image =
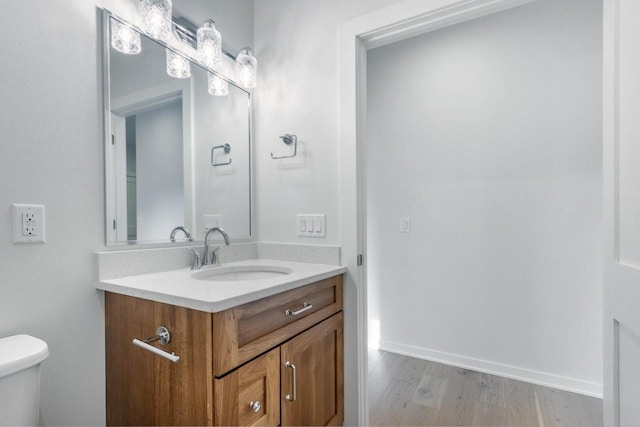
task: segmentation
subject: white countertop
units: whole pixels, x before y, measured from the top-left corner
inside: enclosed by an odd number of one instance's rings
[[[346,272],[346,268],[341,266],[262,259],[249,260],[222,264],[223,267],[240,266],[276,266],[291,269],[292,273],[264,279],[240,281],[212,281],[193,279],[192,274],[206,269],[193,271],[189,268],[103,280],[98,283],[97,288],[102,290],[207,312],[214,313],[308,284]]]

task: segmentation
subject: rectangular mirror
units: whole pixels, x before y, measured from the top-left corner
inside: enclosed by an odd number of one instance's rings
[[[228,95],[215,97],[208,92],[208,78],[213,74],[188,55],[191,76],[186,78],[174,78],[167,74],[167,51],[174,53],[165,43],[148,37],[131,24],[105,11],[104,27],[105,103],[106,238],[108,245],[143,243],[169,243],[172,229],[181,225],[189,230],[194,240],[202,240],[207,229],[217,226],[224,228],[232,240],[248,240],[251,236],[251,94],[224,78],[218,81],[223,87],[228,85]],[[140,52],[136,54],[124,54],[110,46],[111,29],[121,22],[141,35]],[[181,231],[176,236],[176,241],[187,241]]]

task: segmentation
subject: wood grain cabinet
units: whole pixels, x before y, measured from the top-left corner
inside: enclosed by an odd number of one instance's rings
[[[301,426],[342,425],[343,417],[343,314],[339,313],[297,336],[281,346],[281,418],[283,426]]]
[[[108,292],[105,298],[106,326],[106,383],[107,425],[341,425],[343,420],[343,345],[342,276],[336,276],[321,281],[217,313],[208,313]],[[156,342],[151,345],[181,358],[176,363],[134,346],[131,340],[152,337],[159,326],[165,326],[171,333],[171,341],[164,346]]]
[[[280,391],[280,349],[276,348],[246,364],[222,378],[214,380],[214,397],[215,401],[214,424],[222,426],[253,425],[278,426],[280,422],[280,401],[279,397]]]

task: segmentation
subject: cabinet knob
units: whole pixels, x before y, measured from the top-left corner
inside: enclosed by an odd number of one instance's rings
[[[256,413],[260,411],[261,409],[261,402],[259,401],[251,401],[249,404],[249,406],[254,413]]]

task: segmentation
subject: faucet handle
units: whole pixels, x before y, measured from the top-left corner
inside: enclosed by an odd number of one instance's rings
[[[201,266],[200,259],[200,255],[196,250],[192,248],[188,248],[193,254],[194,256],[193,261],[191,266],[191,270],[195,270],[200,269],[202,265]]]
[[[212,264],[216,264],[214,265],[219,266],[221,265],[219,259],[218,252],[221,248],[220,246],[215,248],[211,251],[211,256],[210,263]]]

